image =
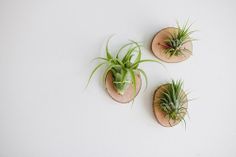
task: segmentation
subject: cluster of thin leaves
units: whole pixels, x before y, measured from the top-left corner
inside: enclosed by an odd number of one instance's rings
[[[165,43],[164,47],[165,49],[165,53],[169,55],[169,57],[176,56],[184,55],[183,51],[190,53],[192,52],[186,48],[183,48],[183,46],[185,43],[193,41],[195,39],[191,39],[190,36],[194,31],[190,31],[191,24],[189,26],[187,21],[184,26],[181,27],[177,21],[177,31],[173,33],[170,33],[168,38],[164,41]]]
[[[110,71],[112,72],[113,79],[113,83],[116,89],[119,94],[123,95],[126,90],[130,85],[131,84],[133,88],[133,94],[134,94],[133,98],[135,97],[136,89],[136,76],[139,72],[140,73],[144,76],[146,84],[146,88],[148,83],[146,74],[143,70],[139,68],[139,64],[145,62],[160,62],[156,60],[146,59],[142,60],[141,57],[142,54],[141,49],[141,45],[138,43],[134,41],[129,41],[131,42],[121,47],[118,51],[114,57],[112,55],[108,47],[109,41],[109,39],[106,45],[106,57],[101,57],[95,58],[103,61],[96,66],[89,77],[88,84],[91,79],[93,75],[100,67],[105,66],[106,66],[103,76],[104,83],[109,70]],[[120,53],[124,53],[123,57],[120,57]]]
[[[186,124],[184,118],[185,114],[187,113],[187,109],[184,105],[188,102],[187,98],[187,94],[184,93],[182,88],[183,84],[183,81],[179,80],[180,81],[176,81],[172,80],[171,83],[168,84],[167,88],[165,88],[160,97],[160,101],[159,99],[161,109],[165,112],[167,117],[168,117],[170,125],[171,125],[170,120],[174,120],[174,122],[179,121],[183,121],[186,126]]]

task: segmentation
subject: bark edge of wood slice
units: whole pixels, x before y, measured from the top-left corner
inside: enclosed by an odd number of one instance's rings
[[[137,74],[136,77],[136,93],[134,98],[133,96],[133,88],[131,84],[130,85],[126,91],[125,91],[124,95],[120,95],[116,90],[112,81],[113,81],[112,74],[112,73],[113,72],[109,71],[106,77],[105,81],[106,89],[111,98],[116,101],[120,103],[128,103],[134,99],[138,94],[141,88],[142,83],[140,74]]]
[[[175,122],[172,120],[168,121],[170,120],[164,116],[167,115],[161,110],[163,109],[161,109],[159,104],[156,104],[156,99],[160,98],[161,94],[165,88],[167,88],[170,84],[168,83],[163,85],[162,85],[157,88],[154,93],[153,98],[153,112],[156,119],[159,124],[165,127],[172,127],[180,123],[180,121],[175,121]],[[185,102],[184,107],[188,108],[188,103],[186,103]],[[183,91],[182,91],[184,95],[185,95],[187,94]],[[187,112],[184,112],[186,113],[182,116],[185,116]],[[186,99],[187,101],[187,96]]]
[[[192,49],[193,49],[192,42],[190,41],[184,44],[183,44],[182,48],[183,47],[189,50],[188,52],[187,50],[183,51],[183,53],[184,55],[177,56],[173,56],[169,57],[169,55],[164,53],[165,49],[160,45],[164,45],[164,42],[167,38],[169,34],[177,31],[177,28],[173,27],[168,27],[166,28],[165,28],[156,33],[152,41],[151,45],[151,49],[154,55],[161,60],[168,63],[176,63],[181,62],[189,58],[192,54]],[[191,52],[189,52],[190,50]]]

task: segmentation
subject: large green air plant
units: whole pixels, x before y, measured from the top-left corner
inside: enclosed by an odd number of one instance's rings
[[[168,55],[170,56],[168,57],[184,55],[183,51],[186,52],[191,53],[191,51],[189,49],[185,48],[183,48],[183,46],[185,43],[193,41],[194,39],[193,40],[190,36],[194,31],[190,31],[191,24],[189,26],[187,21],[185,24],[186,25],[180,26],[177,21],[177,30],[172,33],[169,34],[168,38],[164,41],[164,45],[163,46],[165,50],[164,52]]]
[[[171,83],[167,84],[167,86],[161,94],[159,102],[160,106],[162,110],[166,115],[169,120],[169,124],[171,125],[170,120],[172,120],[175,122],[179,121],[183,121],[186,127],[186,124],[184,118],[184,117],[187,112],[187,107],[186,103],[188,103],[187,95],[183,90],[183,81],[179,80],[180,81],[176,81],[172,80]]]
[[[102,61],[102,62],[97,65],[92,72],[89,78],[88,82],[88,84],[93,75],[97,70],[98,69],[103,66],[106,66],[103,76],[104,83],[109,70],[110,71],[112,72],[113,82],[115,88],[120,95],[123,95],[129,86],[132,85],[134,91],[134,95],[135,97],[136,89],[136,76],[139,72],[140,73],[144,76],[146,83],[146,88],[147,86],[147,77],[145,73],[142,69],[139,68],[139,64],[145,62],[158,62],[157,60],[153,60],[147,59],[142,60],[141,57],[142,54],[141,49],[142,46],[138,43],[134,41],[131,41],[127,44],[126,44],[119,49],[115,56],[112,56],[112,55],[108,47],[109,41],[109,39],[106,45],[106,56],[105,58],[101,57],[95,58]],[[124,53],[122,58],[121,53]]]

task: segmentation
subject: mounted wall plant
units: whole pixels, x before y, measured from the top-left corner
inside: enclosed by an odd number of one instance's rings
[[[193,39],[189,36],[195,31],[190,31],[191,24],[189,26],[187,21],[186,24],[182,26],[180,26],[177,22],[177,28],[175,27],[168,27],[163,29],[157,33],[153,39],[151,46],[152,52],[153,50],[154,55],[163,61],[173,63],[180,62],[185,60],[189,58],[192,54],[192,43]]]
[[[140,73],[144,76],[146,83],[146,87],[147,85],[147,77],[145,73],[142,69],[139,68],[139,64],[145,62],[156,62],[160,63],[156,60],[152,60],[148,59],[142,60],[141,57],[142,54],[141,49],[141,45],[135,41],[131,41],[131,42],[121,47],[118,51],[115,57],[111,55],[111,53],[108,48],[109,40],[108,41],[106,47],[106,56],[105,58],[101,57],[95,58],[102,61],[104,61],[97,65],[90,75],[88,83],[91,79],[93,75],[97,70],[98,69],[103,66],[106,66],[103,77],[104,82],[109,95],[116,101],[122,103],[127,103],[134,99],[135,97],[138,93],[141,87],[142,83]],[[123,57],[120,57],[122,52],[123,53],[124,53]]]
[[[188,100],[187,95],[183,89],[183,81],[179,80],[180,81],[176,81],[172,80],[171,82],[166,84],[162,85],[155,91],[153,99],[153,108],[154,114],[158,122],[163,126],[167,127],[171,127],[176,125],[181,121],[183,121],[186,126],[186,124],[184,118],[187,113],[188,104]]]

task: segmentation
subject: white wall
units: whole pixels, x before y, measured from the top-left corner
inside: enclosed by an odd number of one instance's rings
[[[236,2],[232,0],[202,0],[194,1],[180,0],[176,1],[164,0],[121,0],[117,1],[105,0],[96,1],[86,0],[0,0],[0,157],[94,157],[152,157],[157,156],[166,157],[181,156],[196,157],[223,156],[236,157],[236,105],[234,100],[236,87],[235,62],[236,53],[235,49],[236,43]],[[93,58],[104,55],[104,45],[108,36],[114,33],[118,35],[111,41],[112,50],[123,44],[129,39],[144,42],[145,48],[143,52],[143,58],[154,58],[149,49],[150,41],[155,33],[162,28],[175,25],[176,19],[183,23],[189,18],[193,24],[193,29],[200,30],[193,35],[199,40],[194,43],[193,56],[185,62],[174,64],[165,64],[168,71],[158,64],[148,63],[141,66],[146,72],[149,77],[149,86],[147,90],[141,92],[133,104],[121,105],[113,101],[107,94],[99,78],[102,74],[102,70],[93,78],[89,87],[84,91],[85,85],[89,74],[96,63],[89,63]],[[163,128],[156,122],[152,112],[152,94],[157,87],[172,78],[181,78],[185,80],[185,89],[191,91],[190,96],[197,99],[189,104],[189,111],[190,119],[187,118],[187,131],[182,124],[172,128]]]

